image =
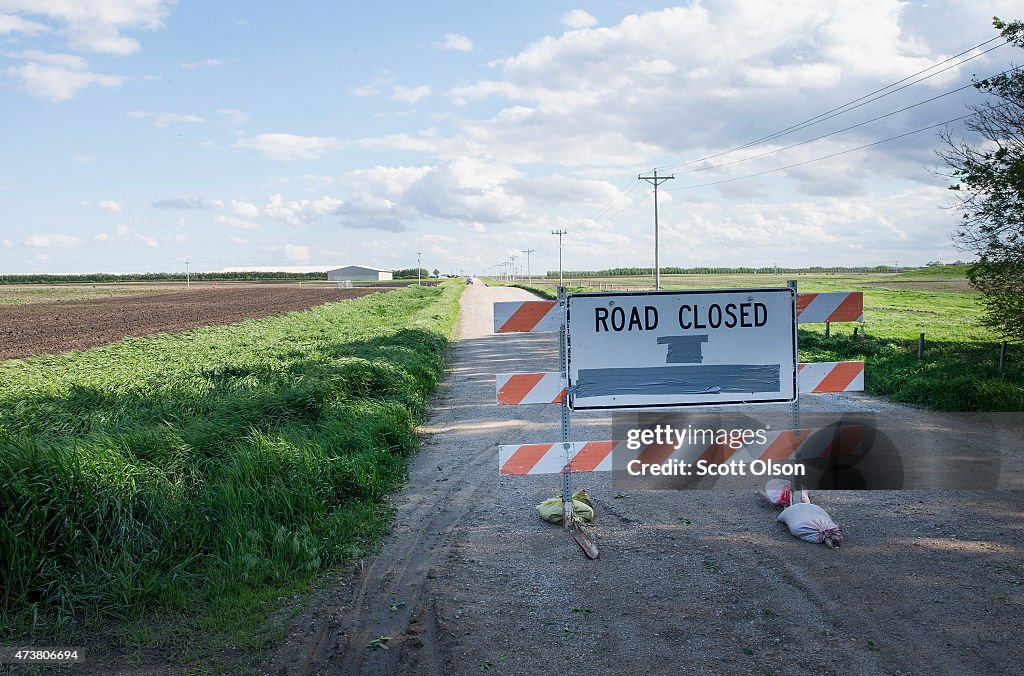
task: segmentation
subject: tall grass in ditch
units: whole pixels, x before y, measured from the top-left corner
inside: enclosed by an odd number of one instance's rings
[[[432,289],[413,287],[286,315],[128,341],[86,352],[0,363],[0,622],[8,635],[23,634],[29,626],[64,621],[89,624],[115,619],[137,619],[153,607],[188,609],[301,577],[356,551],[359,542],[384,528],[388,517],[381,499],[402,480],[406,457],[416,449],[415,424],[423,417],[443,366],[444,349],[457,312],[461,284]]]

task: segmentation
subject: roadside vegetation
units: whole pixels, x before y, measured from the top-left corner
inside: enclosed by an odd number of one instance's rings
[[[193,660],[218,631],[227,631],[240,654],[251,658],[264,638],[257,628],[269,602],[308,586],[316,572],[363,551],[388,525],[385,495],[401,483],[408,457],[418,448],[415,427],[423,418],[443,367],[444,354],[464,284],[449,284],[436,288],[408,288],[288,314],[175,334],[133,339],[85,352],[0,362],[0,569],[0,641],[75,643],[93,634],[114,641],[113,652],[156,647],[163,659]]]
[[[800,292],[864,291],[866,338],[852,335],[856,324],[833,324],[828,339],[823,324],[807,324],[800,327],[800,360],[805,361],[865,360],[865,390],[872,394],[937,410],[958,411],[1024,411],[1024,345],[1010,343],[1003,374],[998,371],[1000,336],[983,322],[982,298],[968,283],[965,273],[970,266],[943,266],[896,273],[860,273],[740,274],[662,275],[662,288],[724,288],[782,286],[789,277],[797,279]],[[571,280],[587,286],[569,286],[570,292],[652,287],[650,277],[600,277]],[[546,280],[544,285],[516,284],[547,298],[555,298],[555,287]],[[925,332],[924,358],[917,359],[918,338]]]

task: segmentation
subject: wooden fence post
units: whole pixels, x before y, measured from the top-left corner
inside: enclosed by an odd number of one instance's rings
[[[925,337],[925,333],[921,332],[919,336],[918,347],[918,359],[922,359],[923,357]]]
[[[999,362],[999,372],[1002,373],[1004,369],[1005,364],[1005,360],[1007,345],[1007,341],[1003,340],[1000,347]]]

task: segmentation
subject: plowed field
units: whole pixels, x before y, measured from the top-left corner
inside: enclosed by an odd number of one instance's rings
[[[0,307],[0,360],[87,349],[115,342],[127,337],[180,331],[201,326],[227,324],[249,319],[306,309],[326,303],[357,298],[379,290],[320,288],[304,288],[289,286],[254,285],[241,288],[208,288],[177,292],[142,294],[135,296],[51,303],[37,303]]]

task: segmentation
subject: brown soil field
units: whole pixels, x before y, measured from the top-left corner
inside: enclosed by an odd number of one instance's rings
[[[127,337],[176,332],[201,326],[229,324],[248,319],[307,309],[321,304],[357,298],[381,290],[296,287],[292,285],[253,285],[240,288],[196,288],[186,291],[151,293],[96,299],[0,306],[0,360],[87,349],[116,342]]]

